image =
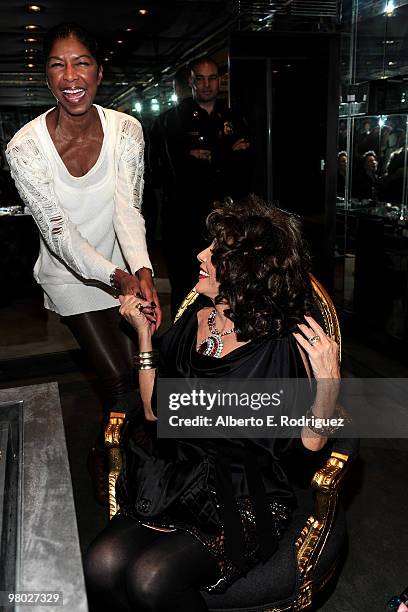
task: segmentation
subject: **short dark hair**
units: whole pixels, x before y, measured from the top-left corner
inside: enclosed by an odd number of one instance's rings
[[[72,22],[64,22],[53,27],[46,32],[43,42],[43,47],[44,59],[46,63],[53,46],[56,40],[69,38],[70,37],[75,37],[86,47],[91,55],[96,61],[99,66],[100,62],[98,43],[94,35],[80,25]]]
[[[215,65],[217,69],[217,72],[219,72],[219,67],[217,63],[214,59],[207,55],[205,55],[191,61],[188,66],[189,72],[190,73],[195,71],[196,66],[206,63]]]
[[[253,340],[261,336],[270,335],[275,338],[282,337],[297,329],[297,323],[302,322],[304,314],[311,312],[313,299],[309,273],[311,267],[309,253],[301,233],[299,217],[267,204],[260,198],[252,194],[236,201],[228,200],[215,209],[207,218],[207,228],[213,241],[212,262],[216,270],[216,277],[220,284],[216,303],[228,302],[229,307],[224,314],[233,321],[239,341]]]

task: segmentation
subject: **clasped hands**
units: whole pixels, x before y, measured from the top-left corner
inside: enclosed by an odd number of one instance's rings
[[[160,327],[162,316],[160,305],[157,293],[153,283],[151,270],[147,268],[141,268],[133,275],[119,269],[115,270],[115,280],[118,284],[119,300],[121,304],[129,297],[134,298],[135,302],[140,302],[142,305],[142,311],[150,328],[152,333]]]

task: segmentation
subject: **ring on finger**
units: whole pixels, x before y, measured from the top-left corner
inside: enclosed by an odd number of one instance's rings
[[[144,307],[142,303],[141,305],[140,301],[139,303],[136,303],[134,307],[136,309],[140,311],[138,312],[142,312],[142,311]]]
[[[321,340],[319,335],[315,335],[313,336],[308,338],[308,342],[313,346],[313,345]]]

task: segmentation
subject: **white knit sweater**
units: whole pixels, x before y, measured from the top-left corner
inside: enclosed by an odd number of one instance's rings
[[[9,143],[6,153],[11,172],[21,197],[37,223],[42,237],[39,256],[34,268],[34,276],[44,291],[45,307],[62,315],[71,315],[108,308],[118,304],[109,287],[110,275],[116,267],[134,272],[143,267],[152,268],[146,248],[144,220],[140,212],[143,188],[143,136],[140,123],[131,116],[95,105],[102,123],[104,139],[98,160],[85,176],[75,177],[69,173],[54,145],[47,128],[44,113],[23,127]]]

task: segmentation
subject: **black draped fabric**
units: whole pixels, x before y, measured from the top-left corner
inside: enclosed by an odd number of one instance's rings
[[[295,503],[295,498],[280,460],[289,455],[293,446],[293,440],[268,438],[258,439],[217,439],[173,440],[159,439],[150,457],[129,440],[125,454],[124,467],[118,481],[117,493],[122,512],[148,525],[184,529],[199,539],[219,560],[221,575],[218,590],[222,590],[258,561],[265,561],[277,548],[279,536]],[[197,314],[200,309],[211,304],[200,295],[195,302],[162,338],[160,348],[159,376],[165,378],[222,378],[243,379],[306,378],[306,371],[293,335],[277,339],[263,337],[241,346],[221,358],[214,358],[197,353]],[[200,491],[200,482],[207,492]]]

